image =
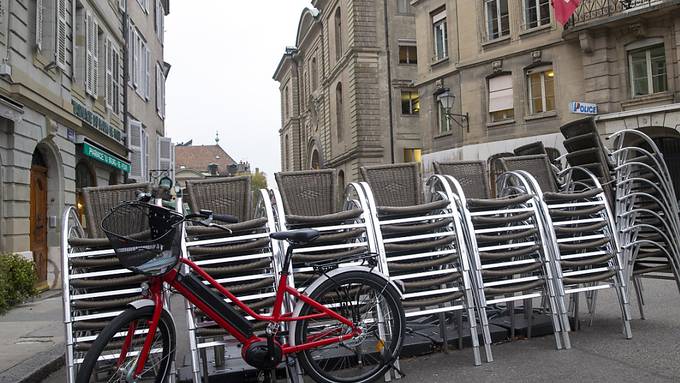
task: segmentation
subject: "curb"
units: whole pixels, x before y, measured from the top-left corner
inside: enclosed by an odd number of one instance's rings
[[[54,372],[60,369],[64,364],[65,348],[65,344],[59,344],[49,350],[37,353],[32,357],[23,361],[0,374],[0,383],[38,383]]]

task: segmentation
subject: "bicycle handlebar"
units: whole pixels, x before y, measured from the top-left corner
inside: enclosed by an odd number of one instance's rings
[[[238,218],[232,215],[226,214],[222,214],[214,213],[209,210],[201,210],[200,212],[196,213],[189,214],[185,216],[186,219],[199,218],[209,218],[215,221],[219,221],[223,223],[237,223],[239,222]]]

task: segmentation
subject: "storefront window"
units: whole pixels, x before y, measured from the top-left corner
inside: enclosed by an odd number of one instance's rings
[[[76,167],[76,206],[80,221],[85,226],[86,224],[84,220],[85,214],[85,209],[82,191],[83,188],[96,186],[96,178],[92,173],[89,166],[84,162],[79,162]]]

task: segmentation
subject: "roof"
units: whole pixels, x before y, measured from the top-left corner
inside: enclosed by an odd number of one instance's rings
[[[218,174],[228,174],[228,165],[236,165],[236,161],[218,145],[198,145],[196,146],[176,146],[175,151],[175,161],[177,170],[186,169],[202,172],[207,172],[209,164],[214,163],[218,165]]]

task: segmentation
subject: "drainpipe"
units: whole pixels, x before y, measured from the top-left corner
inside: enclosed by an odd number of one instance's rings
[[[387,60],[387,68],[388,94],[389,106],[388,105],[389,116],[390,149],[391,163],[395,163],[394,142],[394,132],[393,109],[393,94],[392,89],[391,58],[390,43],[389,36],[388,11],[387,0],[383,0],[385,32],[385,45]]]
[[[301,110],[302,108],[301,99],[300,74],[298,62],[299,57],[299,49],[292,55],[291,59],[292,58],[295,75],[297,79],[296,83],[297,93],[296,99],[297,104],[298,134],[298,158],[299,170],[303,170],[304,168],[302,161],[302,150],[304,143],[302,139],[302,133],[303,129],[301,125]]]
[[[129,121],[128,114],[128,94],[129,72],[130,71],[129,64],[129,27],[128,0],[125,0],[125,8],[123,12],[123,36],[124,40],[123,47],[123,72],[124,76],[123,91],[123,123],[125,131],[125,144],[126,148],[129,147],[129,138],[127,135],[127,131]],[[124,183],[128,181],[128,173],[123,172],[124,176]]]

